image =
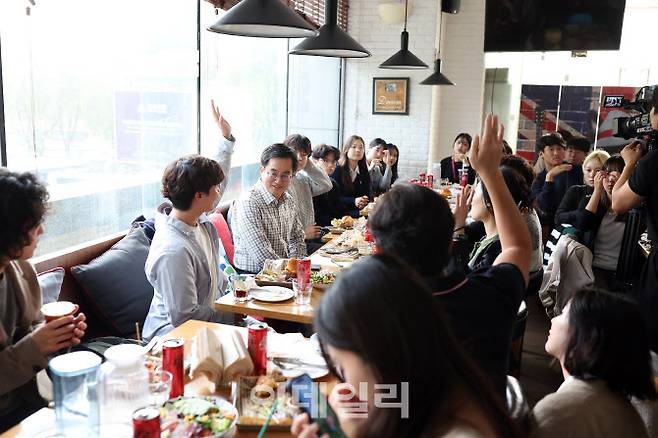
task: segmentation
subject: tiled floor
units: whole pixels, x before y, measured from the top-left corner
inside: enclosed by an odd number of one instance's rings
[[[531,408],[545,395],[557,390],[563,379],[559,365],[545,352],[544,347],[550,327],[550,321],[546,315],[536,295],[527,299],[529,314],[526,327],[522,360],[520,381]]]

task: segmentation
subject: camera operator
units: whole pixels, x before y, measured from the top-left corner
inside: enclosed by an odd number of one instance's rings
[[[634,287],[634,294],[649,328],[650,336],[650,346],[653,351],[658,352],[658,290],[656,286],[658,282],[658,150],[651,150],[642,158],[642,147],[639,142],[634,141],[624,147],[621,154],[625,162],[625,168],[613,189],[612,198],[612,209],[618,215],[626,212],[646,201],[647,209],[648,237],[654,244],[641,273],[641,277]],[[658,93],[654,93],[650,101],[650,121],[652,130],[658,131]]]

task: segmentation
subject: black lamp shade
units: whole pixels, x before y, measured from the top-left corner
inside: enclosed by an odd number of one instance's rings
[[[380,64],[379,68],[386,69],[398,69],[402,70],[417,69],[425,69],[430,67],[408,50],[409,33],[406,30],[401,33],[401,50],[396,53],[381,64]]]
[[[371,56],[370,52],[362,46],[348,34],[337,26],[338,0],[325,0],[325,24],[320,28],[317,36],[307,38],[295,47],[289,54],[333,57],[348,58],[363,58]]]
[[[425,85],[453,85],[455,84],[451,81],[444,75],[440,72],[441,60],[437,59],[435,63],[434,73],[428,77],[424,80],[419,83]]]
[[[453,14],[457,14],[458,13],[460,9],[460,5],[461,1],[459,0],[442,0],[441,2],[441,6],[442,12]]]
[[[371,53],[335,24],[325,24],[319,30],[318,36],[307,38],[295,47],[289,54],[333,57],[348,58],[363,58],[371,56]]]
[[[242,36],[280,38],[297,38],[313,36],[317,35],[317,31],[294,11],[285,4],[279,0],[243,0],[233,7],[215,23],[207,28],[210,32]]]

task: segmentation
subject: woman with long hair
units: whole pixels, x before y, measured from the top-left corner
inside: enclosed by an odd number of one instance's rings
[[[398,172],[399,150],[397,146],[389,142],[384,149],[384,156],[383,160],[386,167],[385,172],[389,169],[391,173],[390,182],[384,191],[386,191],[397,181],[398,177]]]
[[[531,190],[534,173],[531,165],[522,157],[511,155],[504,155],[501,160],[500,169],[506,185],[528,226],[533,246],[532,258],[529,272],[533,273],[542,268],[541,227],[538,216],[534,208]],[[485,234],[474,246],[469,257],[468,268],[472,271],[478,268],[490,266],[502,250],[490,195],[485,185],[481,183],[475,187],[470,204],[470,213],[472,218],[484,224]],[[461,229],[464,225],[469,206],[469,192],[467,188],[458,197],[457,207],[455,211],[455,229]]]
[[[472,137],[467,133],[461,133],[456,136],[453,145],[453,151],[452,155],[445,158],[440,162],[441,170],[441,178],[447,178],[452,183],[460,183],[460,173],[461,169],[468,165],[468,153],[470,149],[472,141]],[[468,167],[468,184],[474,184],[476,173],[472,167]]]
[[[599,287],[610,290],[616,290],[616,272],[626,224],[626,215],[617,215],[612,209],[612,189],[622,173],[625,166],[623,158],[617,154],[605,161],[601,170],[595,176],[593,192],[586,205],[574,215],[575,219],[574,225],[581,234],[581,242],[591,250],[594,257],[592,263],[595,280],[595,284]]]
[[[347,139],[342,148],[341,155],[337,167],[331,177],[337,182],[341,195],[341,200],[349,214],[354,217],[358,217],[360,210],[364,208],[373,197],[372,193],[370,177],[367,164],[365,150],[365,144],[362,138],[356,135],[352,135]]]
[[[610,156],[605,150],[596,150],[588,154],[582,164],[583,178],[583,185],[574,185],[568,189],[556,212],[555,219],[555,224],[568,224],[575,225],[576,217],[579,211],[583,210],[587,204],[594,189],[595,176],[603,167],[603,165]]]
[[[345,385],[337,385],[329,400],[339,419],[341,428],[349,438],[364,437],[514,437],[518,434],[506,410],[452,335],[440,306],[414,272],[391,255],[379,254],[363,260],[341,273],[336,282],[326,293],[316,314],[315,325],[325,357],[332,371]],[[345,406],[338,396],[345,387],[359,388],[360,384],[368,389],[353,398],[352,402],[367,402],[367,417],[361,418],[345,415]],[[385,408],[377,404],[378,384],[395,387],[399,408]],[[304,438],[317,436],[318,426],[310,423],[306,413],[294,419],[292,432]]]
[[[539,438],[546,437],[575,437],[584,438],[631,437],[638,438],[647,437],[647,431],[640,416],[630,402],[631,397],[641,400],[655,400],[656,394],[651,366],[647,330],[636,304],[625,297],[602,291],[579,290],[567,304],[560,315],[553,318],[545,350],[559,361],[565,380],[556,393],[550,394],[536,404],[533,413],[537,424],[532,436]]]

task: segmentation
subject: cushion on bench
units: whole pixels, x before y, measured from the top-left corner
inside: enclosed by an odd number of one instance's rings
[[[143,228],[135,227],[122,239],[104,253],[87,264],[78,265],[71,267],[71,273],[97,312],[120,336],[131,337],[135,335],[135,322],[139,323],[141,328],[147,315],[153,295],[153,289],[146,277],[144,270],[145,263],[151,243]]]

